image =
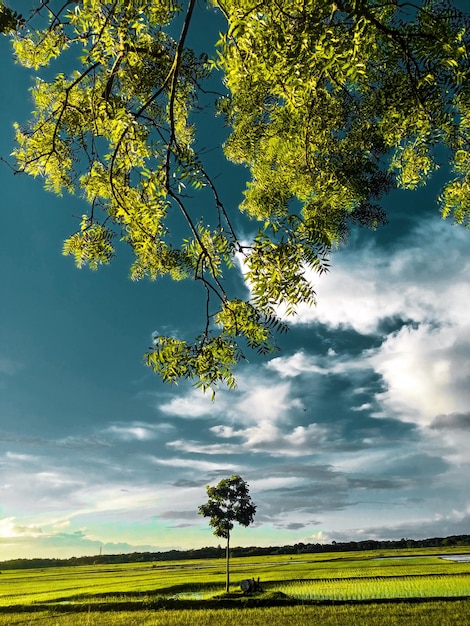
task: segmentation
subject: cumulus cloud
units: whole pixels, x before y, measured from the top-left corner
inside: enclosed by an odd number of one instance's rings
[[[176,396],[168,402],[161,403],[158,408],[166,414],[188,419],[195,418],[207,418],[212,419],[218,415],[224,415],[228,421],[239,423],[249,423],[260,420],[267,420],[276,422],[288,415],[290,411],[303,408],[300,399],[292,396],[289,383],[274,382],[263,375],[259,368],[256,373],[256,380],[250,376],[251,372],[245,372],[241,371],[238,377],[238,390],[218,390],[216,403],[212,402],[210,396],[202,394],[199,390],[191,389]]]
[[[326,429],[314,423],[296,425],[296,416],[304,413],[305,409],[290,380],[280,381],[269,373],[269,366],[265,370],[248,367],[238,378],[238,389],[234,391],[218,391],[216,402],[210,405],[211,413],[206,416],[215,424],[202,431],[200,440],[190,437],[174,439],[167,444],[168,448],[192,454],[217,455],[232,455],[261,452],[273,456],[297,456],[310,453],[321,443],[326,434]],[[190,410],[194,391],[190,391],[187,395],[180,395],[175,401],[160,408],[167,411],[169,406],[183,418]],[[255,370],[256,378],[251,375]]]
[[[15,517],[8,517],[6,518],[0,519],[0,539],[9,539],[21,537],[35,538],[41,536],[43,533],[42,529],[37,525],[33,524],[29,525],[24,525],[17,523]]]
[[[248,422],[257,421],[266,421],[275,422],[286,417],[294,409],[302,408],[302,404],[299,398],[292,397],[290,383],[283,383],[273,384],[259,377],[254,386],[252,381],[243,380],[244,391],[239,400],[235,402],[231,411],[231,415],[238,421],[244,421]]]
[[[304,350],[301,350],[289,356],[281,357],[277,357],[270,360],[267,364],[267,368],[276,371],[281,378],[290,378],[302,375],[314,373],[322,375],[328,373],[328,370],[323,367],[319,366],[311,356],[305,354]]]
[[[447,222],[435,219],[424,221],[394,248],[385,250],[370,243],[361,247],[349,246],[332,256],[332,270],[324,275],[310,274],[318,295],[317,307],[299,307],[298,314],[288,320],[290,324],[300,324],[318,322],[334,328],[349,327],[362,334],[375,333],[384,319],[393,318],[423,322],[439,321],[450,322],[460,325],[468,319],[466,314],[470,292],[470,285],[467,279],[470,262],[468,258],[468,233],[463,229],[455,229]]]
[[[169,401],[158,404],[158,408],[164,413],[170,415],[187,419],[195,418],[199,418],[210,415],[213,411],[213,403],[209,394],[203,394],[198,390],[192,389],[185,393],[175,396]],[[218,399],[218,404],[223,403],[223,397]]]
[[[402,420],[414,422],[424,426],[429,425],[437,414],[463,411],[470,406],[470,390],[468,386],[468,379],[470,375],[470,343],[467,339],[468,329],[445,325],[436,326],[428,324],[422,324],[417,327],[406,326],[385,338],[380,348],[370,355],[368,362],[381,376],[386,386],[386,391],[378,397],[383,407],[383,416],[395,416]],[[469,350],[465,355],[464,347]]]
[[[351,247],[333,255],[332,270],[328,275],[310,276],[318,295],[317,307],[300,307],[296,316],[289,319],[289,323],[299,328],[303,325],[323,325],[325,329],[351,330],[359,334],[376,337],[374,348],[366,350],[354,361],[335,357],[333,353],[312,357],[303,351],[272,360],[268,366],[284,379],[311,374],[322,375],[368,368],[380,377],[383,388],[375,396],[375,416],[394,418],[428,428],[437,414],[466,413],[470,406],[470,322],[468,318],[470,295],[468,245],[468,231],[453,228],[449,223],[433,219],[423,222],[400,241],[400,245],[386,250],[370,244],[365,247]],[[373,408],[368,400],[356,409],[364,411]]]
[[[176,440],[168,443],[168,447],[191,453],[216,455],[223,454],[237,455],[251,453],[262,453],[275,457],[297,457],[314,453],[321,445],[328,432],[326,428],[314,423],[304,426],[296,426],[292,428],[282,427],[266,418],[261,418],[253,425],[242,428],[235,428],[231,426],[222,424],[210,428],[211,432],[218,438],[228,440],[228,443],[207,443],[191,440]]]
[[[330,539],[327,534],[323,531],[322,530],[318,530],[310,535],[309,540],[312,543],[317,543],[321,545],[327,544],[330,543]]]

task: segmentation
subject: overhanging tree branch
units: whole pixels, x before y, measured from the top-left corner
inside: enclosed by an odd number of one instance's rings
[[[170,0],[87,0],[70,10],[64,0],[42,0],[13,40],[18,61],[39,71],[66,50],[82,49],[75,65],[54,81],[46,77],[34,87],[35,115],[28,126],[17,127],[17,170],[44,177],[48,189],[81,193],[88,204],[79,229],[65,244],[64,253],[74,255],[78,266],[108,263],[115,252],[111,242],[116,232],[133,250],[132,278],[189,277],[203,285],[203,330],[192,343],[176,337],[158,337],[146,362],[168,382],[189,377],[205,390],[223,382],[234,385],[233,369],[242,357],[241,344],[264,352],[275,347],[275,333],[285,329],[277,314],[280,306],[293,313],[300,304],[314,305],[315,293],[306,272],[325,272],[331,248],[346,237],[350,223],[375,227],[386,220],[379,199],[393,187],[412,188],[425,183],[436,166],[436,145],[450,152],[456,176],[448,181],[439,200],[443,215],[453,214],[455,220],[470,226],[470,18],[450,2],[378,3],[368,0],[313,0],[307,3],[288,0],[211,0],[228,22],[214,53],[198,58],[187,46],[189,29],[197,14],[197,0],[186,0],[179,38],[175,42],[169,32],[176,5]],[[228,210],[195,142],[197,94],[217,91],[204,88],[208,67],[222,72],[226,94],[213,109],[224,116],[230,133],[223,147],[226,158],[247,168],[250,178],[238,211]],[[243,258],[243,272],[237,275],[250,291],[245,300],[239,299],[239,288],[225,280],[227,272],[238,265],[237,258]],[[203,190],[203,209],[195,216],[189,189]],[[186,230],[179,240],[169,226],[174,215]],[[49,13],[49,25],[40,21]]]

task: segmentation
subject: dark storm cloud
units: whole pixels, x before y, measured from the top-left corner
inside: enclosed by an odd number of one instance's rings
[[[342,509],[355,503],[359,500],[363,500],[363,495],[365,491],[370,497],[381,492],[392,492],[396,493],[416,487],[416,478],[385,478],[377,479],[366,477],[353,478],[339,472],[331,472],[329,476],[318,482],[311,481],[299,485],[279,487],[275,490],[260,495],[261,500],[269,505],[271,512],[275,509],[279,511],[292,510],[315,511],[317,514],[322,511]]]
[[[204,484],[204,479],[193,480],[185,479],[179,479],[170,484],[176,488],[176,489],[181,488],[195,488],[199,487]]]
[[[355,531],[351,530],[346,533],[342,532],[334,532],[328,533],[329,540],[344,541],[371,539],[379,540],[384,539],[391,539],[398,540],[402,538],[418,539],[468,534],[468,530],[470,527],[470,516],[467,512],[459,513],[453,513],[446,515],[440,515],[433,519],[423,519],[409,522],[405,521],[397,524],[389,524],[385,523],[379,526],[366,526]]]
[[[380,473],[406,479],[417,481],[428,481],[438,475],[445,473],[450,468],[450,463],[440,456],[429,453],[406,452],[396,457],[392,456],[383,463],[383,467],[380,469]]]
[[[462,430],[466,431],[470,430],[470,412],[468,413],[452,413],[444,415],[439,415],[430,423],[430,428],[437,430]]]
[[[323,488],[318,486],[315,488],[309,488],[294,490],[292,493],[284,492],[277,496],[265,497],[259,497],[260,506],[257,515],[257,522],[266,521],[281,523],[282,518],[286,518],[289,522],[293,519],[298,518],[299,513],[318,516],[327,512],[344,510],[353,504],[345,488],[341,489],[335,488],[333,493],[330,488]]]
[[[308,524],[291,522],[292,523],[287,523],[281,527],[287,530],[299,530],[316,524],[316,522],[312,522]]]
[[[360,507],[386,506],[390,507],[415,506],[423,501],[424,492],[429,484],[440,485],[440,478],[446,475],[449,464],[440,457],[420,453],[402,451],[397,447],[395,457],[384,451],[370,450],[371,458],[361,458],[360,454],[353,455],[344,470],[328,464],[300,463],[282,463],[278,465],[267,464],[261,473],[268,478],[264,481],[253,479],[259,509],[257,517],[258,522],[266,522],[285,529],[292,522],[307,527],[320,524],[318,516]],[[256,475],[256,471],[252,469],[249,478]],[[316,519],[314,523],[311,518],[312,514]]]
[[[380,479],[368,478],[351,478],[347,479],[348,487],[353,490],[382,491],[407,489],[416,485],[416,480],[413,478],[400,478],[384,478]]]

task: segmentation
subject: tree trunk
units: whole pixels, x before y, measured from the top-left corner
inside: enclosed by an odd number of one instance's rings
[[[226,593],[228,593],[229,592],[230,584],[229,565],[230,557],[230,537],[229,533],[227,537],[226,552]]]

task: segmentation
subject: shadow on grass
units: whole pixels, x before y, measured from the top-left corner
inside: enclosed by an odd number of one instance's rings
[[[247,595],[240,593],[226,593],[206,599],[184,599],[159,596],[153,596],[149,593],[143,594],[129,593],[135,600],[120,599],[127,594],[119,594],[119,600],[115,593],[113,601],[106,601],[103,597],[101,602],[96,602],[97,596],[81,597],[81,602],[69,600],[25,605],[5,606],[0,608],[0,614],[11,613],[32,613],[44,611],[51,611],[63,613],[139,611],[166,610],[196,610],[219,609],[248,609],[258,607],[294,606],[302,605],[307,606],[369,605],[378,604],[416,604],[440,602],[468,601],[470,606],[470,597],[399,598],[393,599],[332,600],[302,600],[290,597],[280,591],[271,591]],[[137,599],[140,594],[146,598]]]

